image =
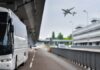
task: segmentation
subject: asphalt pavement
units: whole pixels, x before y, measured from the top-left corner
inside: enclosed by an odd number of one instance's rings
[[[82,67],[77,66],[62,58],[58,56],[48,52],[42,49],[36,49],[38,50],[31,49],[29,52],[29,57],[27,61],[24,65],[19,66],[18,70],[85,70],[81,68]]]

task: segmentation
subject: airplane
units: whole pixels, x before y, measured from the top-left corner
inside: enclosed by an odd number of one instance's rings
[[[72,14],[73,16],[78,13],[74,12]]]
[[[69,12],[75,8],[76,7],[73,7],[69,9],[62,9],[63,12],[64,10],[64,16],[66,16],[68,14],[72,14],[73,16],[77,13],[75,12]]]

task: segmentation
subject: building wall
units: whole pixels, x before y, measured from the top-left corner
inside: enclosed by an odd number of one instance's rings
[[[92,23],[92,24],[82,28],[75,30],[72,35],[73,37],[73,45],[80,45],[84,46],[89,45],[87,46],[92,45],[93,46],[100,45],[100,22],[96,23],[98,22],[94,23]]]

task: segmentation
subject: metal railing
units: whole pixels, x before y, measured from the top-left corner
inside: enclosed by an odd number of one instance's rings
[[[52,48],[51,51],[53,53],[63,57],[70,60],[76,64],[80,65],[81,66],[86,68],[90,68],[92,70],[100,70],[100,50],[98,49],[85,49],[79,48],[81,49],[77,48],[70,48],[66,49],[62,48]]]
[[[86,45],[82,46],[70,46],[73,48],[84,48],[95,49],[100,49],[100,45],[98,46],[92,46],[94,45],[90,46],[84,46]]]

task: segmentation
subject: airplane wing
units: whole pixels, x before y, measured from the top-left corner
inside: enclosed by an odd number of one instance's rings
[[[67,11],[64,9],[62,9],[62,11]]]
[[[73,14],[70,12],[64,12],[64,16],[66,16],[68,14]]]
[[[76,7],[73,7],[68,10],[71,10],[75,8]]]
[[[64,16],[66,16],[68,14],[73,14],[71,15],[77,14],[75,12],[73,13],[69,11],[75,8],[73,7],[74,8],[66,9],[62,9],[63,13],[64,11]]]
[[[68,13],[64,13],[64,18],[67,14]]]
[[[66,14],[67,14],[65,9],[62,9],[64,16],[65,18]]]

